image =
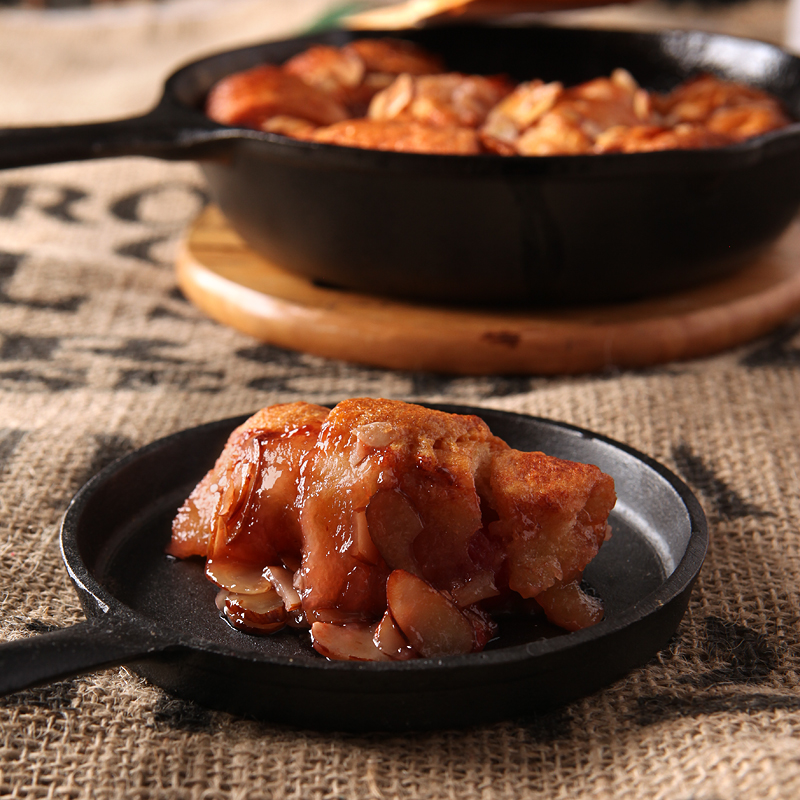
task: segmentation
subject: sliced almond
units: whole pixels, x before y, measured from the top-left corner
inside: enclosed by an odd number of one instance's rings
[[[472,652],[475,646],[473,626],[453,602],[423,580],[403,570],[394,570],[387,579],[387,598],[389,611],[413,648],[425,657],[434,657]]]
[[[395,440],[397,433],[393,426],[387,422],[378,421],[359,426],[352,431],[356,437],[356,442],[352,449],[349,459],[351,466],[356,467],[375,449],[386,447]]]
[[[366,511],[366,519],[371,537],[378,551],[391,569],[403,569],[418,575],[419,571],[412,549],[413,542],[423,529],[419,516],[406,496],[397,490],[382,490],[372,497]]]
[[[245,448],[245,452],[242,458],[235,465],[231,472],[220,479],[219,487],[222,491],[217,510],[217,515],[228,520],[238,512],[246,510],[256,479],[261,456],[261,447],[258,439],[252,438]]]
[[[639,85],[629,71],[623,68],[617,68],[611,73],[610,80],[619,87],[632,94],[639,89]]]
[[[231,560],[221,560],[209,557],[206,564],[206,576],[220,587],[238,594],[260,594],[268,591],[272,588],[272,584],[262,573],[257,566],[244,564],[240,562]]]
[[[354,429],[354,433],[359,440],[370,447],[379,448],[385,447],[392,443],[396,438],[398,434],[395,428],[390,422],[378,421],[377,422],[369,423],[362,425]]]
[[[545,591],[536,595],[536,600],[543,609],[549,621],[569,631],[576,631],[596,624],[602,620],[604,615],[603,603],[598,599],[587,594],[581,589],[579,579],[568,583],[559,583]]]
[[[371,537],[365,510],[355,511],[352,517],[353,535],[353,541],[352,554],[361,561],[371,565],[375,565],[379,563],[382,558]]]
[[[299,594],[293,585],[294,576],[289,570],[283,567],[275,566],[264,568],[262,575],[272,586],[281,598],[288,613],[294,612],[301,608],[301,599]]]
[[[385,89],[381,91],[373,97],[368,110],[368,117],[377,120],[388,120],[397,118],[412,102],[415,92],[415,85],[413,77],[408,74],[401,74]]]
[[[343,611],[338,609],[333,608],[331,609],[319,609],[306,612],[306,615],[310,623],[320,622],[338,625],[360,624],[364,622],[364,617],[358,612]]]
[[[351,623],[344,625],[339,625],[315,621],[311,627],[311,638],[314,649],[328,658],[338,660],[371,661],[387,661],[391,659],[377,647],[373,639],[374,633],[374,626],[364,623]]]
[[[406,660],[414,658],[418,655],[413,649],[388,610],[376,627],[373,638],[376,645],[384,654],[395,660]]]
[[[222,611],[234,627],[248,632],[263,633],[274,633],[286,626],[287,618],[286,612],[280,597],[273,588],[269,591],[259,594],[237,594],[229,591],[223,598],[218,597],[218,607],[222,599]]]
[[[460,608],[464,608],[485,599],[499,595],[499,591],[494,582],[494,574],[488,570],[477,574],[468,581],[462,585],[451,589],[451,594],[456,603]]]

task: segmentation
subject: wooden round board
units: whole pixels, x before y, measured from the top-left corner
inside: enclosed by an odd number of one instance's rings
[[[423,370],[461,374],[567,374],[646,366],[712,354],[763,335],[800,310],[800,220],[795,221],[773,248],[752,264],[726,279],[677,294],[612,306],[550,310],[522,310],[462,309],[419,305],[317,286],[306,278],[289,273],[254,253],[230,226],[217,208],[211,205],[197,218],[184,240],[177,262],[178,283],[187,297],[212,318],[270,344],[317,355],[390,369]]]

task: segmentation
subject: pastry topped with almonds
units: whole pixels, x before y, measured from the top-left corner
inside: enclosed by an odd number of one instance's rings
[[[317,44],[280,65],[262,65],[224,78],[211,89],[205,108],[210,117],[223,124],[245,126],[302,140],[359,148],[448,155],[546,156],[644,152],[728,146],[786,126],[791,122],[778,99],[760,90],[711,75],[697,75],[663,95],[645,90],[625,68],[574,86],[530,76],[516,84],[504,75],[485,76],[448,72],[442,59],[405,40],[362,38],[340,47]]]
[[[216,605],[232,625],[252,634],[274,633],[285,627],[309,629],[314,649],[329,658],[384,661],[478,652],[496,635],[494,612],[520,606],[571,632],[597,623],[603,616],[602,602],[581,589],[582,573],[610,533],[607,518],[616,501],[613,480],[596,467],[514,449],[493,434],[480,418],[448,413],[398,401],[360,398],[342,401],[332,409],[301,402],[273,406],[259,411],[233,432],[216,463],[183,504],[174,521],[169,553],[180,558],[204,556],[206,576],[220,587]]]

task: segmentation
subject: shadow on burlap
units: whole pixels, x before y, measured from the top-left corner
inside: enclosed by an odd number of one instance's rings
[[[70,497],[85,480],[116,457],[178,429],[288,400],[325,401],[359,395],[463,403],[537,414],[580,425],[628,443],[664,462],[696,490],[710,520],[711,547],[687,615],[670,645],[645,666],[609,688],[551,714],[474,729],[407,735],[347,736],[251,722],[176,700],[121,667],[0,699],[0,797],[27,798],[320,798],[650,798],[706,800],[800,797],[800,695],[797,691],[800,494],[800,318],[747,347],[713,358],[640,371],[565,378],[514,377],[466,378],[372,370],[271,348],[208,321],[177,292],[171,266],[180,233],[207,200],[202,180],[194,166],[122,158],[116,161],[11,171],[0,178],[0,639],[20,638],[81,620],[82,614],[59,557],[57,527]]]

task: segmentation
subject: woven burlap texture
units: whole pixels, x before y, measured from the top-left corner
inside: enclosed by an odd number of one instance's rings
[[[564,378],[514,377],[472,378],[367,369],[272,348],[209,321],[177,292],[172,265],[180,235],[207,199],[198,168],[135,158],[8,171],[0,179],[0,639],[15,639],[79,621],[83,615],[59,556],[58,526],[69,499],[84,481],[111,460],[171,431],[289,399],[328,400],[358,395],[455,402],[536,414],[588,427],[646,452],[672,468],[695,489],[710,519],[711,548],[686,616],[670,646],[637,671],[598,694],[546,715],[473,729],[408,735],[331,734],[249,721],[176,700],[121,667],[0,699],[0,797],[7,798],[310,798],[649,798],[708,800],[800,797],[800,698],[798,694],[800,529],[800,318],[747,347],[712,358],[646,370]],[[121,104],[131,108],[146,99],[138,83]],[[171,61],[169,48],[161,47],[161,64]],[[44,109],[29,108],[29,122]],[[25,105],[20,91],[13,109]]]

